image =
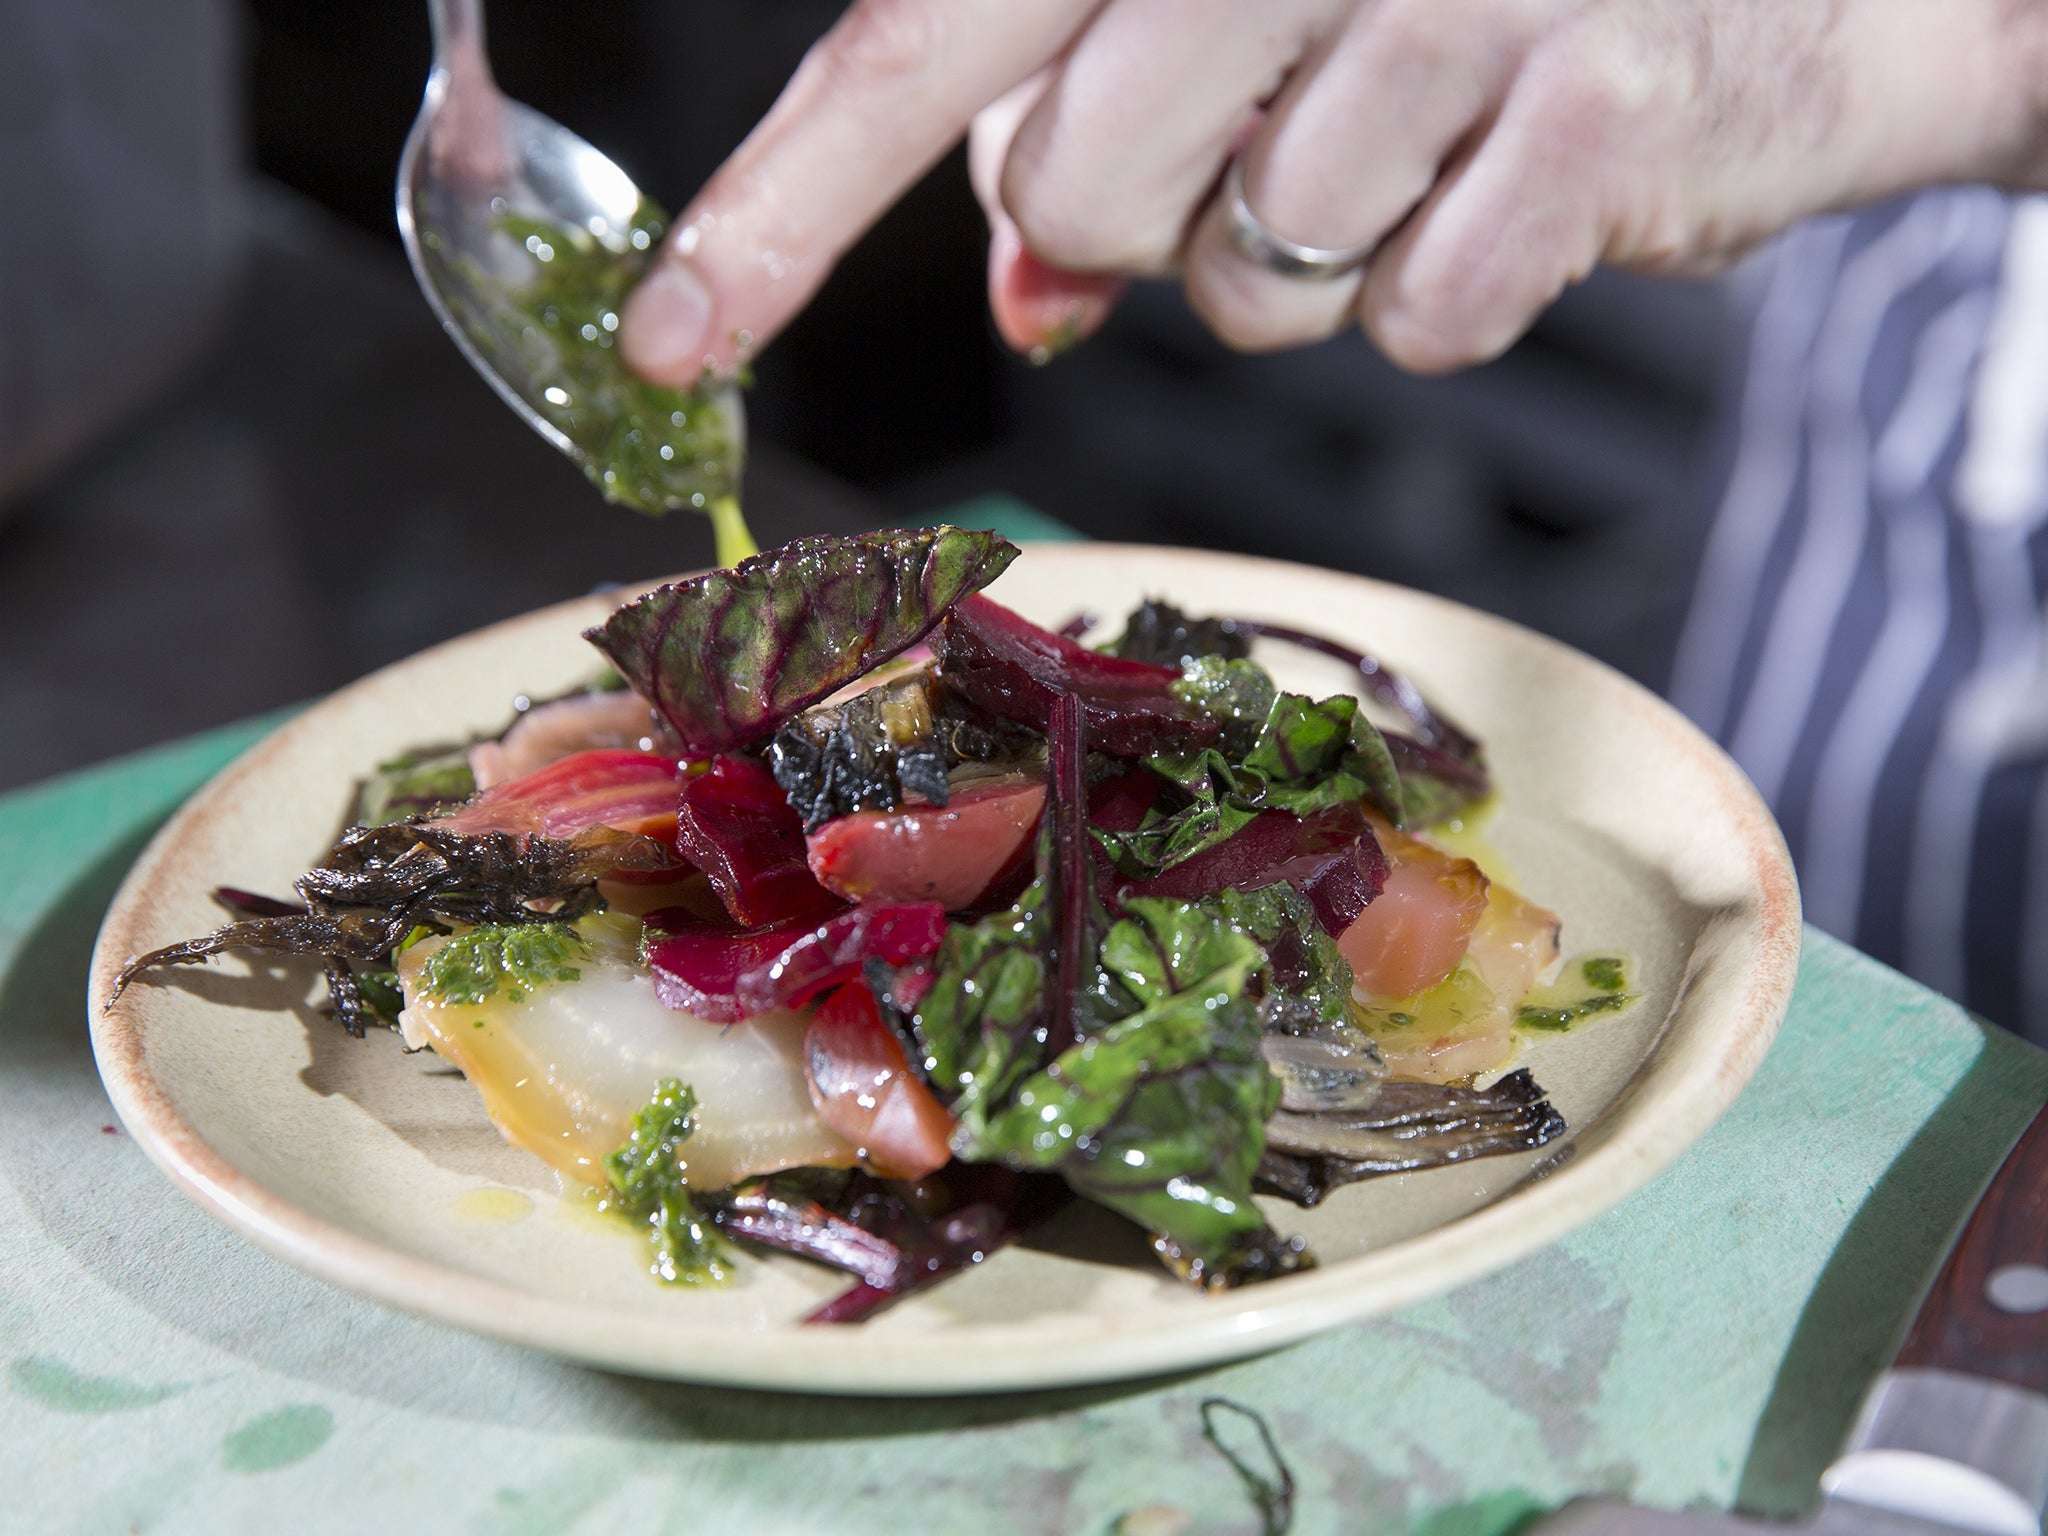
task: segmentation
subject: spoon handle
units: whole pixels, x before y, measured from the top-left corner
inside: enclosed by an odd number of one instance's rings
[[[480,67],[488,74],[488,66],[485,60],[482,0],[427,0],[434,47],[434,68],[436,73],[452,71],[459,62]]]

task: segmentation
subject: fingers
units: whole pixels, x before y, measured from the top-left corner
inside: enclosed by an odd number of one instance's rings
[[[1319,36],[1349,8],[1346,0],[1112,0],[1093,20],[1023,113],[1002,166],[998,202],[1019,227],[1029,251],[1049,264],[1077,270],[1159,273],[1176,265],[1193,215],[1213,192],[1239,132]]]
[[[1128,283],[1115,274],[1077,273],[1047,265],[1026,249],[1016,225],[1000,212],[991,221],[988,285],[991,314],[1004,342],[1036,363],[1046,363],[1094,333],[1106,320]]]
[[[1490,29],[1472,26],[1464,0],[1387,0],[1360,9],[1293,78],[1242,155],[1245,201],[1266,229],[1291,241],[1326,249],[1369,247],[1387,236],[1424,198],[1459,145],[1488,114],[1511,80],[1521,39],[1497,22]],[[1244,350],[1298,345],[1333,334],[1351,321],[1364,279],[1359,275],[1314,282],[1269,272],[1238,249],[1227,213],[1219,204],[1206,212],[1188,250],[1184,279],[1191,303],[1224,340]]]
[[[1020,231],[1002,205],[1000,187],[1002,168],[1017,129],[1051,81],[1050,71],[1044,71],[1019,85],[976,116],[969,135],[969,176],[991,226],[987,284],[990,308],[998,333],[1008,346],[1038,362],[1047,361],[1100,329],[1126,285],[1119,276],[1070,271],[1047,264],[1026,249]]]
[[[621,348],[634,370],[658,382],[689,385],[708,367],[724,370],[779,329],[815,291],[843,251],[962,134],[975,112],[1048,63],[1086,22],[1100,0],[858,0],[805,60],[769,114],[678,220],[657,264],[624,307]]]
[[[1390,359],[1413,372],[1436,373],[1488,360],[1511,345],[1566,286],[1584,278],[1603,254],[1602,184],[1573,152],[1568,128],[1543,111],[1538,90],[1516,90],[1499,117],[1447,171],[1409,221],[1376,253],[1367,270],[1358,308],[1366,332]]]

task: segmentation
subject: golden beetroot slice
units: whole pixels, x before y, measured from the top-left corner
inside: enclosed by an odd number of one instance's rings
[[[673,835],[680,770],[674,758],[634,750],[600,748],[573,753],[523,777],[498,784],[431,822],[440,829],[472,836],[499,831],[564,839],[597,824],[665,840]]]
[[[1386,828],[1378,832],[1390,868],[1380,893],[1338,939],[1338,947],[1352,967],[1357,990],[1382,998],[1407,998],[1423,993],[1446,979],[1464,957],[1473,934],[1487,908],[1489,881],[1474,861],[1456,857]]]
[[[1473,932],[1467,957],[1510,1014],[1560,956],[1560,920],[1556,913],[1535,904],[1506,885],[1495,883],[1489,893],[1485,914]]]
[[[821,1121],[853,1144],[861,1161],[882,1177],[914,1180],[936,1171],[950,1160],[953,1118],[909,1067],[899,1042],[881,1018],[867,983],[855,979],[833,990],[820,1004],[805,1033],[804,1056],[811,1097]]]
[[[914,805],[892,812],[858,812],[826,822],[807,838],[809,869],[819,884],[840,897],[859,904],[934,902],[952,912],[970,907],[1026,857],[1046,799],[1044,780],[1021,774],[1006,774],[963,784],[950,793],[947,806]]]

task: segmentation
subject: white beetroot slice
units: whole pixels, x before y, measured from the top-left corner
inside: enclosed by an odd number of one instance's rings
[[[699,1125],[681,1153],[687,1181],[700,1189],[722,1188],[746,1177],[798,1166],[850,1166],[855,1148],[820,1119],[812,1104],[801,1052],[807,1018],[794,1010],[778,1010],[732,1027],[708,1023],[662,1005],[650,977],[631,962],[629,948],[598,943],[594,956],[579,962],[580,979],[544,985],[518,1004],[497,995],[478,1005],[457,1005],[421,998],[419,972],[441,940],[430,938],[399,956],[408,1041],[428,1044],[465,1074],[503,1135],[569,1177],[598,1186],[606,1182],[603,1158],[627,1142],[633,1119],[663,1079],[677,1078],[697,1091]]]

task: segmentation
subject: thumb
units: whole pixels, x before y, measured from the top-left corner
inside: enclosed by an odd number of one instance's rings
[[[679,218],[654,266],[623,309],[620,337],[625,361],[651,381],[687,386],[708,368],[725,372],[778,332],[814,294],[845,249],[961,136],[975,112],[1045,65],[1086,23],[1102,0],[858,0],[804,60],[773,108]]]

